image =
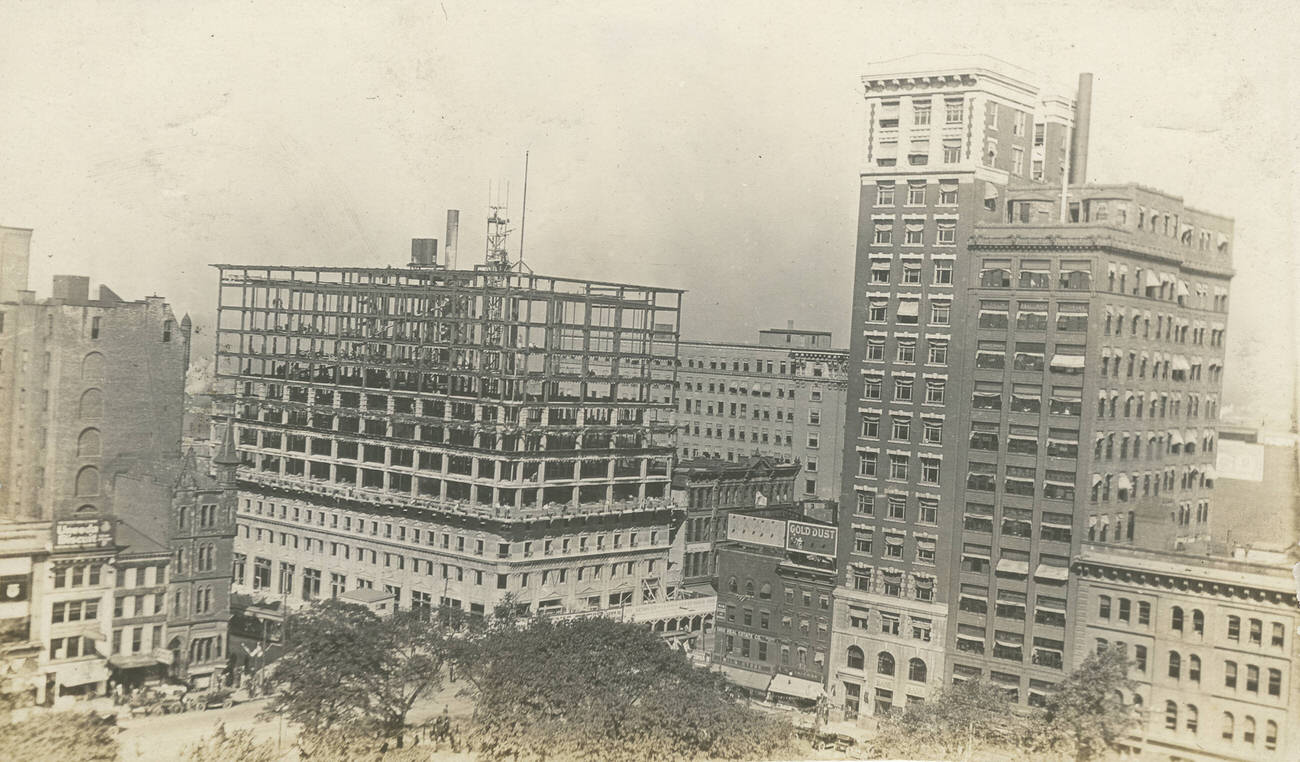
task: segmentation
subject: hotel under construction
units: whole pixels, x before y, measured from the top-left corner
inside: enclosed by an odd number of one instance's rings
[[[681,574],[668,557],[681,513],[670,501],[680,290],[542,276],[507,262],[492,226],[505,221],[490,218],[488,264],[453,270],[437,262],[436,241],[416,239],[409,268],[219,266],[218,378],[227,380],[241,460],[235,588],[278,599],[309,600],[360,588],[392,593],[401,608],[457,607],[480,615],[509,596],[522,611],[559,613],[619,609],[673,598]],[[448,239],[454,247],[456,221],[449,213]]]

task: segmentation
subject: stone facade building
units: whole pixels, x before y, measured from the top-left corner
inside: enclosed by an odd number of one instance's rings
[[[797,486],[799,496],[838,500],[841,477],[843,418],[845,406],[847,352],[831,347],[831,333],[790,328],[760,330],[758,344],[693,341],[680,342],[678,454],[682,460],[706,458],[733,461],[754,457],[801,464],[802,474]]]
[[[508,595],[529,612],[617,611],[674,596],[681,582],[669,567],[670,548],[682,516],[669,497],[679,291],[549,277],[486,265],[467,271],[420,264],[407,268],[305,268],[220,265],[220,311],[217,338],[218,377],[231,391],[240,460],[235,572],[237,590],[296,604],[362,587],[390,591],[403,609],[447,605],[482,615]]]

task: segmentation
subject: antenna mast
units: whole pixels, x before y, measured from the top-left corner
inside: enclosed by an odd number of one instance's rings
[[[520,236],[519,261],[519,265],[524,268],[524,240],[526,221],[526,210],[528,179],[528,174],[529,152],[525,151],[524,181],[521,215]]]
[[[503,204],[498,196],[495,202],[491,199],[491,188],[489,184],[489,214],[487,221],[485,264],[486,269],[507,270],[511,268],[507,248],[507,240],[512,231],[509,227],[508,210],[508,201],[509,187],[507,181],[506,188],[506,200]],[[498,194],[500,189],[498,185]]]

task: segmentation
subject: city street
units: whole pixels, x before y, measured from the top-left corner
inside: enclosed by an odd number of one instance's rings
[[[267,703],[264,697],[229,708],[132,718],[126,715],[119,716],[119,726],[124,728],[118,737],[122,759],[127,761],[176,760],[185,747],[193,746],[215,729],[218,723],[224,722],[227,730],[252,729],[258,741],[276,740],[280,730],[277,722],[258,722],[255,717]],[[291,725],[285,724],[283,739],[285,747],[292,743],[295,733]]]

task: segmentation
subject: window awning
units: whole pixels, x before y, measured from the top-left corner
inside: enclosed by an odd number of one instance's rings
[[[1029,569],[1027,562],[1017,561],[1003,558],[999,560],[996,569],[997,573],[1009,573],[1023,575],[1028,575]]]
[[[1064,604],[1049,601],[1039,598],[1037,602],[1036,609],[1055,613],[1065,613],[1066,609]],[[1043,576],[1036,571],[1035,576]],[[1040,565],[1039,569],[1044,568]]]
[[[826,695],[824,689],[820,683],[783,674],[776,674],[772,679],[767,689],[770,692],[783,694],[811,700],[816,700]]]
[[[887,260],[878,260],[872,262],[871,267],[872,270],[887,270],[891,269],[891,262]]]
[[[1034,571],[1034,577],[1040,578],[1064,581],[1068,579],[1069,571],[1066,567],[1053,566],[1045,564],[1039,564]]]
[[[1158,288],[1161,284],[1161,280],[1154,271],[1148,270],[1145,275],[1145,287]]]
[[[1180,297],[1186,297],[1190,295],[1190,292],[1187,285],[1185,281],[1179,280],[1177,287],[1177,295]]]
[[[913,300],[900,300],[897,313],[900,316],[915,317],[919,316],[919,301]]]
[[[1207,465],[1204,470],[1205,477],[1209,482],[1217,478],[1217,473],[1214,466],[1210,465]]]
[[[1051,363],[1052,367],[1072,369],[1083,369],[1085,366],[1085,357],[1082,355],[1063,355],[1057,354],[1052,357]]]
[[[1169,438],[1170,444],[1181,446],[1185,441],[1180,430],[1174,429],[1169,431]]]
[[[990,200],[997,199],[999,196],[996,186],[991,183],[986,182],[985,187],[984,200]]]
[[[1041,526],[1063,529],[1072,529],[1072,524],[1067,521],[1053,521],[1045,518],[1041,520]]]
[[[939,186],[941,191],[950,192],[958,190],[958,182],[955,180],[940,180]],[[946,145],[949,141],[945,141]]]
[[[1122,490],[1128,490],[1132,488],[1132,482],[1126,474],[1120,474],[1117,481],[1117,489]]]
[[[1218,233],[1216,239],[1218,248],[1222,248],[1228,244],[1228,238],[1226,234],[1222,233]]]
[[[893,226],[893,222],[875,222],[874,225],[876,230],[892,230]]]
[[[1190,364],[1186,356],[1180,355],[1175,355],[1172,359],[1172,370],[1177,371],[1186,371],[1190,370]]]
[[[924,228],[924,222],[917,222],[909,221],[905,223],[905,229],[910,232],[921,232]]]
[[[1117,271],[1116,263],[1112,262],[1108,264],[1108,275],[1112,276],[1116,275]]]
[[[995,642],[1000,646],[1014,648],[1020,648],[1023,644],[1023,636],[1020,640],[1009,634],[1004,634],[1000,633],[995,636]]]

